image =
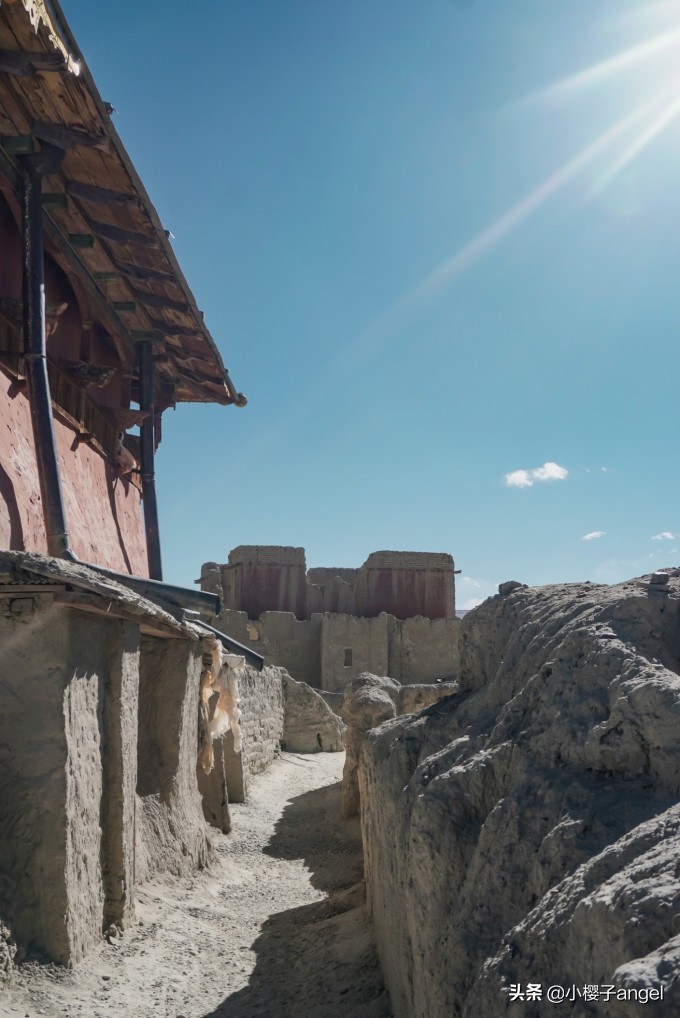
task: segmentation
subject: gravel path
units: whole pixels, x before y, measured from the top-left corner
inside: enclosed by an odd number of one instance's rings
[[[106,945],[71,972],[55,966],[22,965],[10,989],[0,993],[0,1018],[33,1018],[40,1015],[76,1018],[218,1018],[389,1018],[390,1012],[363,903],[361,844],[357,821],[341,821],[339,783],[345,754],[299,755],[284,753],[266,773],[252,780],[249,803],[231,805],[233,832],[227,836],[216,835],[216,862],[210,869],[191,878],[157,880],[144,885],[137,896],[136,923],[118,945]]]

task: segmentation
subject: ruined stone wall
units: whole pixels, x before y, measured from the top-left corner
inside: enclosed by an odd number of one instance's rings
[[[421,615],[432,619],[455,618],[454,561],[449,554],[383,551],[372,553],[359,569],[320,567],[306,571],[305,549],[273,546],[239,546],[230,553],[228,563],[221,568],[224,606],[229,610],[244,611],[253,621],[268,611],[291,612],[299,619],[309,619],[316,613],[348,614],[363,617],[375,617],[384,612],[401,620]],[[217,566],[213,563],[204,563],[200,581],[203,589],[214,589]]]
[[[336,691],[342,690],[353,677],[362,672],[370,672],[380,675],[389,674],[389,629],[392,621],[389,616],[382,614],[375,618],[357,618],[352,616],[327,614],[322,617],[321,650],[321,688]]]
[[[343,750],[345,746],[345,724],[329,705],[319,692],[304,682],[298,682],[282,670],[282,681],[284,697],[284,722],[283,745],[287,751],[300,753],[335,752]]]
[[[215,624],[223,632],[264,657],[266,664],[281,666],[300,681],[304,681],[313,686],[319,686],[321,670],[321,620],[318,616],[308,621],[299,621],[289,612],[267,612],[258,620],[250,620],[245,612],[237,612],[224,609],[217,618]]]
[[[383,551],[372,553],[361,567],[355,582],[355,610],[357,615],[364,617],[373,617],[383,612],[393,615],[400,620],[420,615],[433,619],[455,617],[454,559],[449,554]]]
[[[257,619],[266,611],[292,612],[298,619],[306,618],[306,565],[304,549],[273,546],[240,546],[230,551],[228,563],[222,570],[222,578],[225,607],[232,610],[243,611],[252,619]]]
[[[238,682],[242,716],[241,724],[243,748],[242,747],[243,769],[247,774],[254,775],[266,769],[272,762],[279,751],[284,729],[284,707],[281,668],[265,667],[260,673],[249,666],[239,672]]]
[[[650,583],[648,578],[608,587],[585,584],[523,589],[487,601],[461,621],[461,691],[413,717],[397,718],[366,734],[359,772],[368,901],[395,1018],[465,1018],[521,1014],[509,994],[510,985],[542,984],[545,992],[530,1013],[546,1018],[555,1008],[544,998],[547,985],[611,985],[624,991],[665,987],[665,1000],[657,1006],[613,999],[605,1007],[611,1018],[680,1013],[680,954],[673,902],[680,899],[677,859],[680,848],[680,747],[677,736],[680,695],[680,569],[666,583]]]
[[[458,641],[460,630],[460,619],[431,619],[420,616],[403,620],[394,620],[389,630],[389,663],[387,673],[404,684],[430,682],[438,678],[448,678],[458,673]]]

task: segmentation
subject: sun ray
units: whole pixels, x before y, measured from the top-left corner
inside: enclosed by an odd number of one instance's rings
[[[660,52],[675,46],[680,46],[680,28],[663,33],[586,69],[552,84],[528,97],[527,101],[539,101],[543,102],[563,98],[575,92],[593,85],[622,71],[655,56]]]
[[[669,89],[664,89],[653,98],[613,124],[580,152],[497,219],[494,223],[479,233],[455,254],[413,287],[378,316],[357,335],[336,356],[338,363],[345,362],[350,351],[355,360],[363,360],[377,353],[403,325],[405,321],[419,309],[425,299],[432,296],[471,266],[510,234],[562,188],[575,178],[622,137],[647,117],[653,115],[669,95]]]
[[[663,111],[641,133],[601,176],[587,197],[591,198],[598,194],[660,134],[680,115],[680,92],[676,89],[676,96]]]
[[[419,284],[408,294],[408,299],[418,299],[447,282],[506,236],[546,201],[603,153],[618,139],[655,110],[668,94],[668,90],[664,90],[651,100],[618,121],[604,132],[590,144],[505,213],[489,227],[479,234],[455,255]]]

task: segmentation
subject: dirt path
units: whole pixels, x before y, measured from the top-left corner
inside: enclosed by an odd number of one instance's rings
[[[33,1018],[37,1016],[88,1018],[320,1018],[390,1018],[389,1003],[382,984],[371,931],[362,903],[360,836],[356,822],[339,820],[339,786],[344,754],[295,755],[286,753],[265,773],[252,781],[249,803],[231,806],[233,834],[216,837],[217,859],[211,870],[186,879],[158,880],[145,885],[138,894],[135,926],[118,945],[107,945],[72,972],[55,967],[22,966],[10,990],[0,993],[0,1018]]]

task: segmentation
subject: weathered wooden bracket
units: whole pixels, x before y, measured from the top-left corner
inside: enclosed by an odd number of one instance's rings
[[[79,146],[90,147],[109,151],[109,140],[105,135],[92,133],[73,128],[69,128],[62,125],[38,121],[33,123],[33,133],[39,139],[62,149],[68,149]]]
[[[197,326],[195,327],[180,325],[172,323],[161,322],[155,319],[151,319],[152,327],[167,337],[200,337],[200,328]]]
[[[135,288],[131,288],[134,295],[139,302],[147,306],[159,309],[168,309],[180,312],[188,312],[188,305],[186,302],[176,301],[166,297],[157,295],[153,293],[141,291]]]
[[[88,217],[88,224],[95,235],[120,244],[132,244],[147,247],[158,247],[157,240],[146,235],[109,224],[93,220]]]
[[[106,205],[111,204],[124,206],[139,205],[139,200],[133,195],[73,180],[66,180],[66,193],[90,203],[98,205]]]
[[[0,143],[5,152],[12,155],[31,154],[35,151],[35,142],[32,135],[19,135],[17,136],[2,136]]]
[[[116,266],[122,274],[132,278],[136,278],[142,280],[154,280],[172,282],[177,281],[172,274],[148,267],[135,265],[130,263],[116,262]]]
[[[69,243],[74,247],[84,249],[94,248],[94,237],[90,234],[68,234]]]
[[[0,50],[0,71],[19,76],[31,76],[42,71],[53,71],[57,72],[66,70],[67,64],[65,57],[60,53],[54,53]]]
[[[62,192],[44,192],[42,195],[42,203],[45,208],[59,209],[63,210],[68,207],[68,198],[66,194]]]

